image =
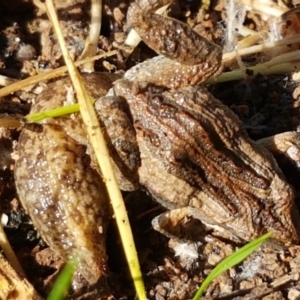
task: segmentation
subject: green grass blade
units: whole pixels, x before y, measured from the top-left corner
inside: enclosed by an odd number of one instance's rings
[[[213,269],[205,280],[204,280],[199,289],[195,295],[192,300],[196,300],[200,299],[200,298],[211,282],[219,275],[242,261],[257,249],[265,241],[273,234],[269,232],[269,233],[266,234],[247,244],[233,253],[222,261]]]
[[[72,282],[72,278],[78,264],[78,259],[73,258],[72,260],[69,260],[60,273],[55,282],[52,289],[47,298],[47,300],[61,300],[65,299],[66,296],[69,288]]]
[[[29,123],[36,122],[36,123],[46,118],[50,118],[59,117],[68,114],[79,112],[79,105],[78,103],[76,104],[70,105],[62,107],[58,107],[58,108],[42,112],[26,115],[25,120]]]

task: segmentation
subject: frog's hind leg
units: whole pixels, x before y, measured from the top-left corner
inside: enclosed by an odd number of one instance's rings
[[[189,207],[180,208],[168,211],[159,215],[152,220],[152,224],[153,228],[168,237],[174,239],[179,240],[183,242],[192,241],[199,241],[203,240],[206,233],[206,227],[200,220],[193,218],[192,214]]]
[[[212,235],[224,239],[233,241],[239,243],[242,241],[228,231],[218,226],[211,225],[202,222],[197,218],[193,217],[196,213],[192,207],[184,207],[168,211],[159,215],[152,220],[152,224],[153,228],[163,234],[169,238],[174,239],[183,243],[190,242],[201,242],[206,241],[208,237]]]
[[[299,172],[300,170],[300,132],[290,131],[291,132],[286,132],[262,139],[257,142],[266,148],[274,154],[274,155],[279,154],[283,155],[296,167]],[[300,221],[298,211],[295,206],[291,211],[292,219],[299,236],[300,234]],[[293,206],[298,203],[294,202]],[[299,210],[299,205],[297,205],[297,206]]]

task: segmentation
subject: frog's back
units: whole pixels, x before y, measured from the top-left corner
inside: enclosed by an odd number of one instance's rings
[[[194,216],[208,224],[221,226],[244,240],[252,240],[267,231],[274,231],[274,237],[286,243],[298,242],[298,235],[292,221],[292,210],[294,198],[293,188],[285,181],[284,176],[270,152],[250,139],[245,131],[241,122],[231,110],[216,99],[204,87],[189,87],[167,91],[160,95],[149,92],[140,93],[136,95],[129,94],[130,89],[122,87],[121,91],[130,104],[137,134],[137,139],[141,155],[141,167],[139,171],[140,182],[147,188],[156,199],[169,209],[188,206],[193,208]]]

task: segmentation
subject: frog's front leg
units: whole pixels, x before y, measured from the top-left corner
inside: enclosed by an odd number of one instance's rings
[[[155,85],[172,88],[176,88],[182,86],[199,84],[207,79],[214,74],[218,75],[221,71],[222,49],[218,46],[195,32],[187,25],[179,21],[156,14],[151,11],[153,8],[150,2],[150,9],[145,9],[146,6],[143,0],[142,4],[134,3],[129,7],[127,15],[128,24],[135,29],[145,43],[156,52],[164,56],[163,63],[157,61],[154,66],[155,72],[145,72],[143,76],[143,81],[148,81]]]
[[[140,165],[140,159],[135,130],[133,126],[128,105],[125,99],[119,97],[109,96],[105,96],[98,99],[95,103],[95,109],[97,113],[100,125],[101,126],[106,139],[107,145],[111,155],[115,173],[120,189],[124,191],[131,191],[137,189],[139,185],[138,173],[138,169]]]
[[[163,213],[159,215],[152,220],[152,225],[154,229],[171,239],[179,240],[182,243],[191,242],[195,242],[204,241],[207,235],[213,232],[217,236],[239,243],[243,242],[243,240],[227,231],[223,227],[215,225],[210,224],[206,224],[200,221],[206,219],[206,215],[201,215],[201,211],[191,207],[181,207],[183,208],[174,209]]]

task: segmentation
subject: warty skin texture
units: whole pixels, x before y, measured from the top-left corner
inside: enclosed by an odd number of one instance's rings
[[[38,133],[23,131],[19,141],[21,146],[19,152],[20,158],[17,162],[15,174],[17,191],[23,206],[43,238],[52,249],[66,260],[74,256],[79,258],[79,271],[91,283],[96,282],[105,268],[106,260],[105,241],[109,210],[105,187],[98,173],[87,163],[89,159],[85,152],[85,147],[77,143],[64,132],[60,126],[49,124],[43,126],[43,133]]]
[[[182,211],[200,220],[207,225],[217,226],[244,241],[252,240],[268,230],[273,232],[273,238],[286,244],[298,243],[298,233],[292,221],[300,221],[293,207],[294,194],[291,186],[287,184],[281,171],[270,153],[249,138],[237,116],[204,88],[187,86],[201,83],[214,73],[221,72],[221,48],[192,33],[187,35],[197,40],[179,44],[181,51],[170,57],[176,61],[160,56],[138,65],[124,75],[125,80],[116,83],[114,92],[110,91],[109,96],[102,97],[119,76],[110,74],[90,74],[82,77],[93,98],[99,98],[95,105],[99,113],[101,127],[104,131],[121,190],[133,190],[141,184],[156,200],[170,210],[181,209],[179,214],[166,214],[156,219],[157,230],[167,217],[182,217]],[[44,239],[54,251],[66,259],[75,255],[79,256],[81,274],[93,285],[106,269],[105,237],[109,213],[107,195],[85,133],[81,118],[77,115],[45,120],[42,133],[23,130],[19,142],[19,157],[15,171],[16,185],[20,200]],[[43,111],[63,105],[67,94],[65,86],[71,86],[67,78],[51,84],[38,98],[31,112]],[[138,15],[142,11],[134,3],[128,12],[132,26],[136,28],[148,28],[151,21],[157,36],[164,34],[164,24],[169,29],[174,20]],[[191,44],[200,44],[202,50],[194,60],[190,59],[185,48]],[[147,39],[153,49],[166,54],[170,42],[162,42],[157,50],[145,35],[147,31],[139,30],[141,37]],[[177,32],[190,33],[186,27],[176,23]],[[183,36],[174,34],[174,44]],[[164,87],[157,93],[157,87]],[[182,60],[188,65],[182,66]],[[167,233],[169,228],[162,228]]]
[[[184,208],[187,214],[199,219],[207,225],[215,225],[244,241],[252,240],[270,229],[274,234],[274,238],[286,244],[298,242],[298,235],[292,221],[291,213],[294,195],[291,187],[285,182],[284,177],[271,154],[264,148],[250,140],[241,123],[235,114],[201,87],[188,87],[157,94],[143,90],[139,92],[131,81],[119,81],[114,88],[119,98],[102,97],[95,104],[99,114],[118,176],[119,185],[124,190],[133,190],[141,185],[160,203],[171,210]],[[15,171],[16,185],[19,197],[24,207],[43,238],[53,250],[67,260],[74,255],[78,256],[80,263],[80,272],[91,284],[97,281],[106,268],[105,236],[110,212],[105,188],[93,159],[93,153],[89,146],[83,127],[81,118],[78,114],[70,117],[49,119],[44,122],[42,133],[24,129],[19,140],[19,159],[16,163]],[[32,112],[41,111],[60,106],[66,98],[66,88],[71,82],[67,79],[62,79],[50,85],[38,98]],[[103,74],[96,73],[82,76],[93,97],[97,97],[99,90],[99,81],[103,80]],[[157,218],[155,228],[165,233],[172,232],[170,228],[163,228],[166,215]],[[172,213],[172,218],[182,217],[182,211],[178,214]],[[175,218],[171,223],[176,223]],[[104,86],[109,87],[111,83]]]
[[[199,219],[207,225],[216,225],[226,231],[231,235],[239,237],[243,241],[253,240],[267,231],[273,232],[273,238],[286,244],[298,243],[298,233],[292,221],[299,222],[298,216],[291,217],[296,211],[293,205],[294,195],[292,187],[288,184],[271,153],[266,149],[250,139],[237,116],[226,106],[216,99],[203,87],[187,87],[156,94],[152,92],[133,92],[133,84],[129,81],[123,81],[116,84],[115,91],[118,96],[125,98],[130,107],[140,151],[141,166],[138,171],[141,185],[145,187],[155,199],[168,209],[188,208],[188,214]],[[166,228],[162,229],[167,232]]]
[[[43,238],[52,249],[66,260],[74,256],[79,258],[79,271],[91,284],[96,282],[105,270],[107,257],[105,249],[106,231],[110,213],[105,186],[93,160],[93,155],[86,136],[82,120],[79,114],[63,118],[47,119],[43,122],[43,130],[39,132],[24,129],[20,135],[19,144],[19,158],[16,163],[15,172],[16,186],[20,201]],[[61,106],[66,99],[67,89],[71,87],[70,79],[59,79],[47,87],[45,91],[40,94],[30,112],[43,111]],[[84,81],[92,97],[96,98],[104,95],[114,80],[119,79],[118,75],[99,73],[84,75]],[[136,150],[130,148],[130,139],[111,136],[110,143],[112,149],[116,144],[121,151],[114,150],[116,162],[120,161],[119,156],[135,153]],[[136,185],[132,180],[118,179],[125,183],[124,188]],[[129,169],[136,163],[131,160],[127,167],[124,158],[121,165]],[[119,128],[119,132],[123,129]]]

